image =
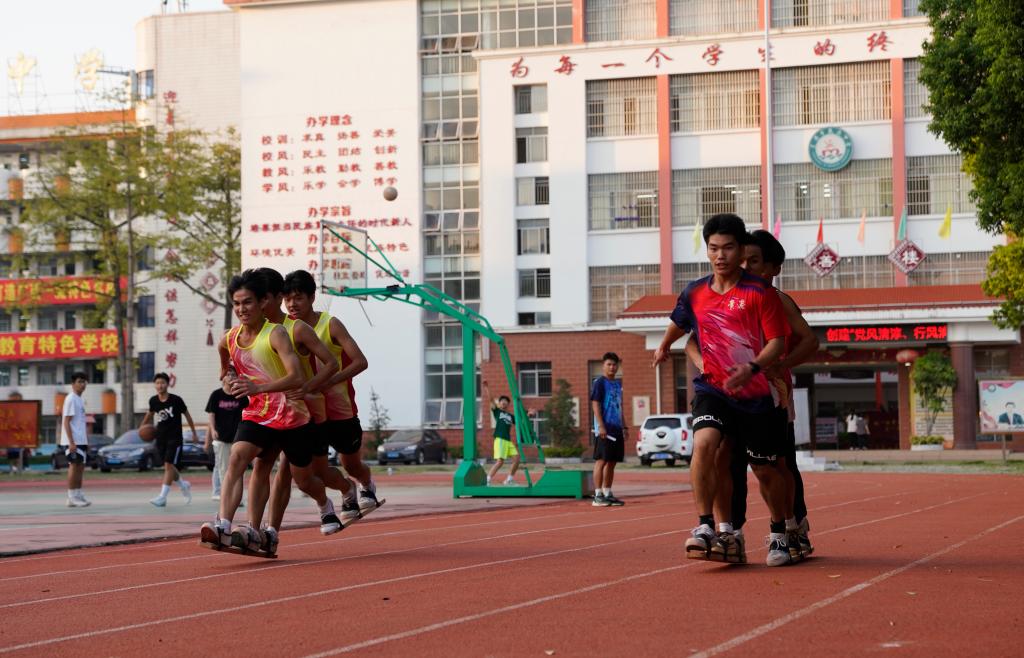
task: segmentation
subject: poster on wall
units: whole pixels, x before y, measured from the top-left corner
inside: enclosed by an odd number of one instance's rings
[[[41,411],[41,402],[37,400],[22,400],[20,401],[0,401],[0,447],[9,448],[34,448],[38,447]]]
[[[980,433],[985,434],[1000,434],[1017,433],[1024,434],[1024,379],[1006,379],[1002,380],[979,380],[979,399]]]

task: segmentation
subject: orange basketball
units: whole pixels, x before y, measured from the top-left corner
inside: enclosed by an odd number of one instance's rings
[[[152,441],[155,437],[155,427],[151,424],[145,424],[140,427],[138,431],[140,438],[145,441]]]

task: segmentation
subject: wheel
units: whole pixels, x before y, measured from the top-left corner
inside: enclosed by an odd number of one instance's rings
[[[108,473],[111,472],[111,468],[107,467],[100,467],[100,471],[104,473]]]
[[[438,461],[439,464],[447,464],[449,459],[448,451],[444,450],[446,451],[442,451]]]
[[[415,455],[416,459],[415,460],[417,465],[423,465],[425,462],[425,457],[423,451],[418,450]]]
[[[378,463],[378,465],[383,466],[387,465],[388,462],[385,460],[380,460],[379,458]]]
[[[671,468],[675,466],[675,459],[668,459],[666,460],[665,461],[666,467],[667,467]]]
[[[684,457],[683,460],[687,466],[688,467],[690,466],[691,462],[691,457]]]
[[[148,455],[143,457],[139,464],[138,471],[148,471],[152,469],[150,458]]]
[[[52,457],[51,460],[52,469],[55,470],[60,470],[60,465],[58,462],[56,457]]]
[[[653,464],[652,463],[650,459],[644,456],[640,456],[640,461],[641,465],[649,467]]]

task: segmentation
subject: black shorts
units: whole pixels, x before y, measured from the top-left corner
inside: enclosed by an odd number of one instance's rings
[[[343,420],[329,420],[321,424],[319,434],[321,443],[319,447],[322,451],[317,454],[324,455],[328,454],[328,446],[333,447],[339,454],[348,455],[359,453],[362,447],[362,436],[363,432],[358,416]]]
[[[316,443],[316,436],[311,425],[290,429],[279,429],[266,427],[254,422],[242,420],[236,434],[235,442],[246,442],[261,448],[258,458],[274,460],[280,452],[284,452],[290,464],[300,468],[307,467],[311,464]]]
[[[744,450],[751,464],[764,464],[775,463],[779,455],[783,454],[786,441],[788,418],[786,410],[781,408],[775,408],[763,413],[751,413],[737,409],[720,396],[700,392],[695,396],[692,406],[694,432],[706,428],[715,428],[732,441],[735,450]]]
[[[68,446],[62,446],[66,457],[69,464],[83,464],[86,462],[88,446],[86,445],[76,444],[76,451],[72,452]]]
[[[183,443],[182,439],[156,438],[156,444],[157,452],[164,463],[172,464],[175,468],[179,468],[182,455],[182,447]]]
[[[618,463],[624,460],[625,445],[624,432],[620,429],[609,430],[607,434],[607,438],[595,437],[594,455],[594,459]]]

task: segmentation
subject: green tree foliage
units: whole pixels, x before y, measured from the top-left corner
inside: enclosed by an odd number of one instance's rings
[[[920,7],[929,18],[933,37],[925,43],[920,78],[929,91],[929,109],[934,118],[928,127],[964,156],[964,170],[974,179],[972,197],[977,205],[979,226],[988,232],[1011,235],[1011,245],[995,247],[984,288],[987,294],[1005,296],[1006,301],[994,318],[1000,326],[1017,328],[1024,322],[1024,248],[1015,240],[1024,235],[1024,110],[1024,3],[1019,0],[921,0]]]
[[[947,396],[955,387],[957,383],[957,374],[948,356],[944,353],[937,351],[931,351],[920,357],[914,362],[912,374],[914,389],[928,413],[927,418],[926,435],[931,435],[934,424],[938,414],[945,410]]]
[[[545,413],[547,417],[547,430],[551,437],[552,444],[559,454],[564,456],[578,449],[574,454],[581,454],[583,450],[579,440],[580,432],[574,412],[575,407],[569,382],[563,379],[557,379],[555,390],[545,406]]]
[[[389,411],[381,402],[380,395],[371,387],[369,418],[369,428],[373,435],[373,443],[370,447],[374,449],[381,445],[386,437],[388,425],[390,421]]]

